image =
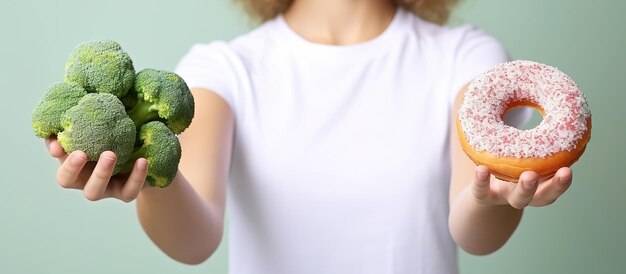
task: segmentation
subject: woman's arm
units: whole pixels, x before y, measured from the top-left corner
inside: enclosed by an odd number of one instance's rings
[[[225,186],[229,171],[234,127],[234,117],[227,103],[216,94],[207,90],[196,89],[192,91],[195,101],[195,116],[191,125],[179,138],[183,151],[178,173],[169,187],[161,189],[145,186],[147,160],[141,158],[136,161],[132,171],[129,175],[119,175],[111,176],[116,160],[116,155],[110,151],[103,152],[96,163],[87,161],[87,155],[81,151],[75,151],[68,155],[54,138],[45,140],[51,155],[62,162],[57,171],[57,180],[62,187],[82,190],[87,199],[93,201],[111,197],[127,202],[137,199],[137,212],[141,223],[148,236],[169,256],[181,262],[192,264],[200,263],[213,254],[221,240],[224,221]]]
[[[179,261],[192,264],[201,262],[210,256],[218,246],[222,236],[225,196],[225,184],[229,173],[234,124],[234,117],[227,103],[215,93],[204,90],[192,90],[195,101],[195,116],[191,125],[180,137],[183,154],[177,175],[169,187],[162,189],[145,186],[147,160],[141,158],[136,161],[131,174],[111,176],[116,160],[116,155],[110,151],[103,152],[97,162],[88,162],[84,152],[75,151],[68,155],[54,138],[46,139],[46,144],[52,156],[59,159],[61,164],[57,172],[58,183],[65,188],[81,190],[87,199],[93,201],[111,197],[127,202],[137,199],[137,209],[140,222],[148,235],[166,254]]]
[[[183,152],[178,174],[170,186],[164,189],[146,188],[139,194],[137,201],[137,210],[140,222],[148,235],[167,255],[181,262],[192,264],[201,263],[213,253],[220,243],[224,226],[225,186],[229,174],[234,125],[234,117],[227,103],[215,93],[199,89],[192,90],[195,101],[195,117],[190,127],[179,136]]]
[[[467,87],[465,86],[458,96],[452,110],[450,125],[450,144],[452,163],[452,171],[450,193],[450,204],[449,225],[450,233],[457,244],[469,253],[480,255],[492,253],[501,247],[510,237],[519,223],[523,212],[523,208],[529,205],[534,206],[544,206],[552,203],[567,190],[572,180],[572,174],[570,169],[566,167],[559,169],[555,176],[547,181],[539,182],[536,172],[524,172],[517,184],[501,181],[492,176],[485,166],[476,166],[464,153],[458,141],[455,121],[457,112],[462,100],[462,95]]]

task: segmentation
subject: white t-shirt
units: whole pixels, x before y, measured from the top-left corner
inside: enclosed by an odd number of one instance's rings
[[[280,16],[231,41],[195,45],[180,62],[176,70],[191,88],[203,88],[213,90],[227,101],[235,115],[235,138],[227,198],[229,217],[229,270],[234,274],[316,274],[457,273],[456,247],[448,231],[448,200],[450,165],[448,138],[451,106],[457,93],[463,85],[489,68],[508,59],[506,52],[498,41],[472,26],[444,27],[427,22],[399,8],[388,28],[376,38],[358,45],[338,46],[310,43],[293,31]]]

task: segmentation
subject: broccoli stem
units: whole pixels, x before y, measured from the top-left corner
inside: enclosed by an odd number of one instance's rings
[[[152,105],[151,103],[141,100],[127,112],[128,116],[132,119],[137,129],[138,129],[144,124],[151,121],[160,120],[157,112],[150,109]]]
[[[122,168],[120,172],[121,173],[130,173],[137,159],[144,157],[146,153],[146,146],[142,146],[133,151],[133,152],[128,160]]]

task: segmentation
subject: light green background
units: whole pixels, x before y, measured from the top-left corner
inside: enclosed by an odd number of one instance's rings
[[[215,256],[199,266],[187,266],[169,259],[146,237],[135,218],[134,205],[111,200],[92,203],[85,200],[79,192],[61,189],[54,180],[57,161],[48,156],[42,141],[34,137],[30,125],[30,111],[48,85],[62,78],[64,62],[69,51],[78,43],[89,39],[108,38],[119,41],[131,55],[139,69],[151,67],[170,70],[193,43],[232,38],[250,28],[243,14],[228,0],[134,1],[85,1],[1,0],[0,10],[0,124],[4,130],[0,136],[0,183],[0,273],[226,273],[226,241]],[[626,167],[626,124],[624,114],[626,97],[622,83],[626,78],[626,29],[626,2],[617,0],[586,1],[578,0],[528,0],[524,1],[466,0],[452,20],[454,24],[471,22],[485,29],[500,39],[510,50],[514,58],[535,60],[557,66],[575,79],[587,95],[593,114],[593,134],[587,152],[575,166],[575,181],[569,192],[551,207],[529,209],[517,232],[506,246],[493,255],[478,258],[461,253],[461,273],[624,273],[626,238],[626,184],[623,174]]]

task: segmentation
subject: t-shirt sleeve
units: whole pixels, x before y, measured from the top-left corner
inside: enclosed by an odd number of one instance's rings
[[[509,54],[502,44],[495,38],[483,31],[472,26],[466,26],[462,28],[463,32],[462,38],[455,52],[453,63],[453,75],[450,88],[450,105],[453,105],[458,94],[464,86],[480,75],[496,65],[506,62],[510,60]],[[517,109],[507,116],[507,124],[517,127],[521,127],[529,121],[533,111],[529,109]]]
[[[234,97],[233,93],[236,86],[235,73],[233,68],[232,53],[225,42],[213,42],[208,44],[196,44],[183,56],[175,68],[175,72],[182,77],[190,88],[200,88],[210,90],[221,96],[230,106],[234,110]]]
[[[450,95],[451,102],[454,102],[456,96],[463,86],[471,81],[475,78],[489,69],[499,64],[510,60],[508,53],[500,42],[485,32],[472,26],[462,27],[462,37],[455,51],[453,63],[453,75],[451,84]]]

